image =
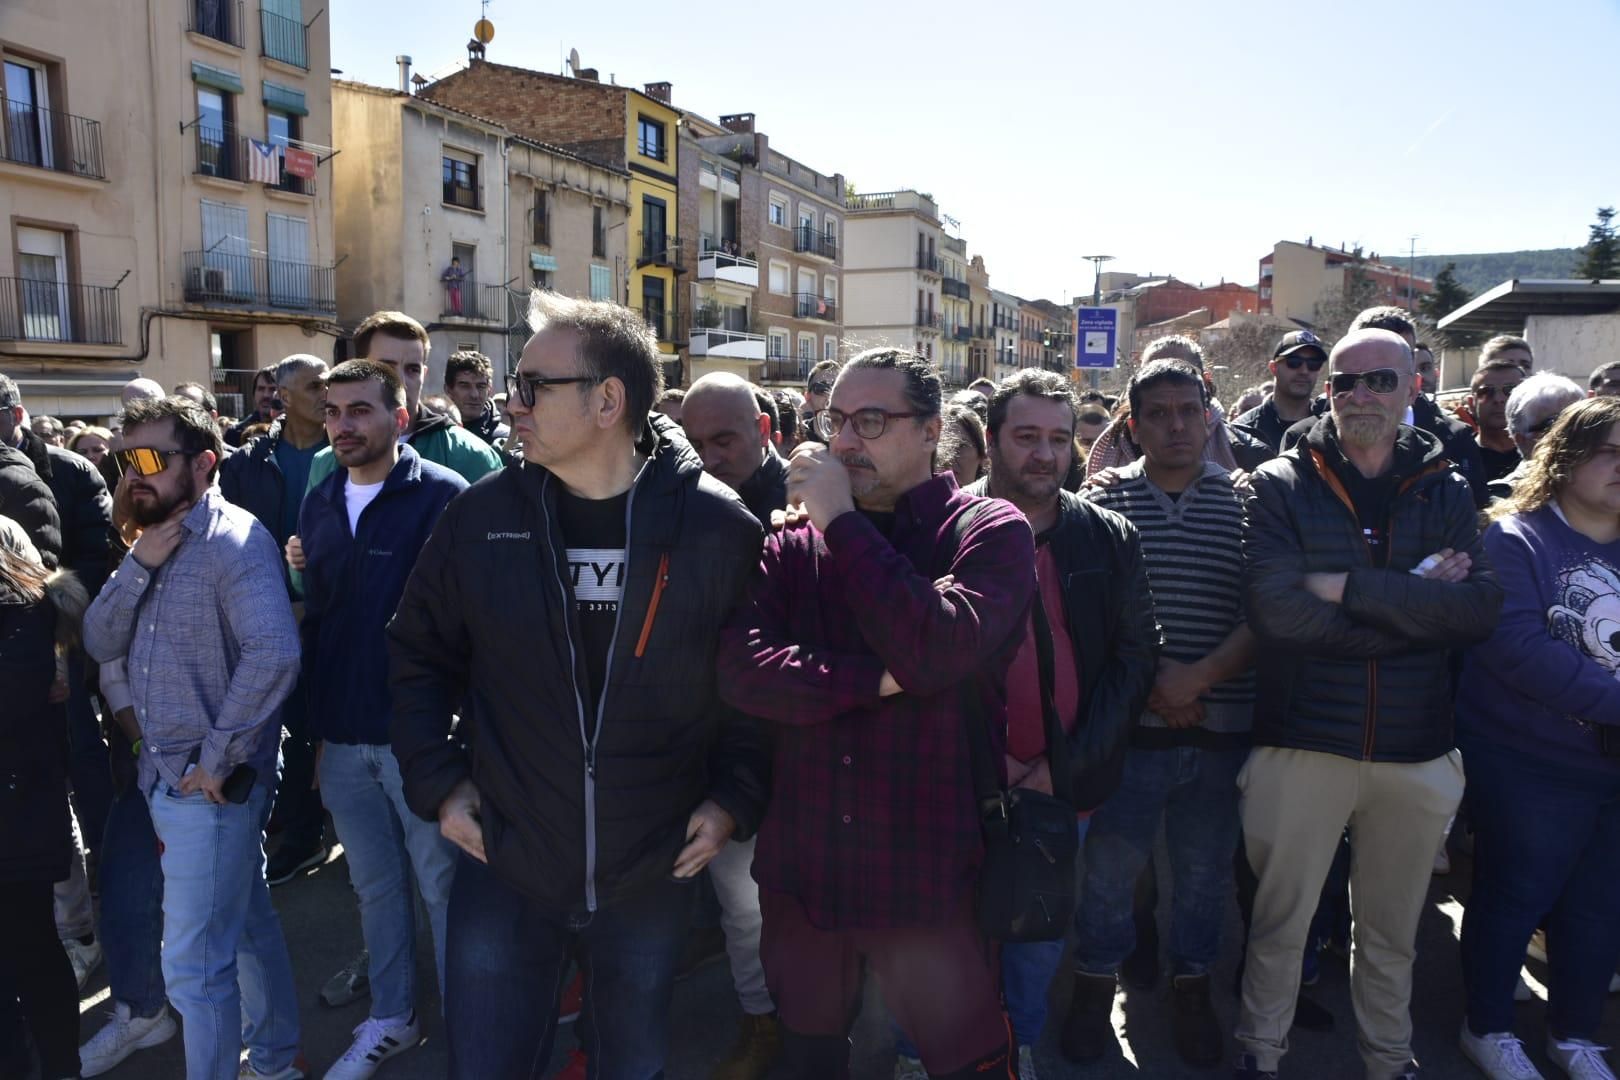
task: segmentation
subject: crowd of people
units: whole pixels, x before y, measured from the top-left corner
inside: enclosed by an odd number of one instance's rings
[[[182,1033],[187,1080],[364,1080],[438,1028],[456,1080],[544,1076],[561,1023],[575,1020],[562,1076],[631,1080],[663,1075],[674,981],[709,949],[723,948],[744,1020],[715,1080],[848,1077],[851,1029],[870,975],[896,1028],[896,1080],[1037,1076],[1034,1049],[1050,1024],[1066,1060],[1093,1063],[1112,1052],[1116,995],[1168,979],[1173,1048],[1184,1062],[1254,1080],[1280,1075],[1292,1026],[1322,1027],[1324,1011],[1304,994],[1327,948],[1349,954],[1358,1054],[1370,1080],[1413,1079],[1411,970],[1430,879],[1466,844],[1474,873],[1462,930],[1461,1052],[1491,1080],[1542,1077],[1514,1021],[1527,949],[1548,965],[1545,1059],[1574,1080],[1613,1080],[1597,1033],[1620,950],[1620,361],[1601,365],[1585,386],[1537,368],[1528,341],[1492,338],[1454,411],[1436,402],[1434,359],[1401,309],[1370,308],[1333,344],[1298,330],[1277,343],[1269,387],[1242,412],[1223,408],[1195,340],[1155,340],[1118,401],[1034,368],[947,395],[938,370],[916,353],[883,347],[812,367],[802,393],[718,373],[666,390],[655,337],[632,309],[536,293],[528,343],[501,387],[487,357],[454,353],[430,393],[428,333],[405,313],[380,311],[359,325],[344,363],[298,354],[258,373],[249,417],[223,420],[207,387],[131,381],[114,428],[30,418],[16,382],[0,374],[0,963],[0,1072],[90,1078]],[[326,862],[341,842],[365,948],[325,975],[323,1003],[370,1002],[347,1053],[314,1069],[303,1052],[292,962],[269,891]],[[1235,1030],[1219,1021],[1211,978],[1231,897],[1244,928]],[[105,964],[112,1012],[81,1047],[77,991]],[[1161,828],[1170,872],[1167,965],[1160,952],[1154,848]],[[430,939],[439,1011],[418,984],[419,911]],[[1056,980],[1069,982],[1065,1015],[1046,1015]]]

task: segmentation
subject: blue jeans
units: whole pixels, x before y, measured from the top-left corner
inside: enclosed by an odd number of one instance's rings
[[[451,1080],[539,1080],[547,1070],[564,979],[576,950],[586,983],[579,1037],[589,1061],[590,1080],[657,1080],[662,1077],[669,1039],[669,1018],[675,971],[692,913],[694,887],[690,881],[660,880],[633,897],[590,914],[582,906],[564,915],[551,915],[497,877],[486,865],[462,854],[458,861],[448,914],[446,1013]]]
[[[437,826],[416,816],[405,803],[399,769],[391,748],[385,745],[350,745],[326,742],[319,757],[320,790],[345,852],[351,883],[358,897],[363,935],[368,953],[373,1016],[385,1020],[411,1012],[415,1005],[415,916],[412,876],[424,900],[433,934],[441,1000],[444,988],[446,916],[456,862],[455,847],[442,837]]]
[[[1476,739],[1463,743],[1469,812],[1475,831],[1473,883],[1462,926],[1461,949],[1469,1027],[1477,1034],[1511,1031],[1515,1014],[1512,994],[1530,934],[1545,917],[1549,976],[1547,1026],[1559,1038],[1595,1039],[1608,987],[1620,950],[1620,777],[1604,772],[1573,769]]]
[[[161,958],[164,884],[158,844],[148,805],[133,783],[110,806],[103,842],[100,846],[101,936],[112,999],[128,1006],[135,1017],[152,1017],[161,1010],[166,1000]]]
[[[274,1074],[292,1065],[300,1038],[297,1000],[289,956],[266,882],[262,831],[270,809],[271,791],[257,784],[244,804],[214,805],[203,795],[182,796],[160,779],[149,796],[152,824],[163,845],[161,860],[164,881],[162,966],[169,997],[183,1021],[188,1080],[236,1080],[242,1043],[249,1047],[251,1064],[258,1072]]]
[[[1132,906],[1138,876],[1151,858],[1160,818],[1164,819],[1173,891],[1169,950],[1175,975],[1205,975],[1218,957],[1221,924],[1232,883],[1232,864],[1239,833],[1237,776],[1248,754],[1247,749],[1216,750],[1181,747],[1163,750],[1130,749],[1119,788],[1093,815],[1085,847],[1083,886],[1076,914],[1077,941],[1073,958],[1077,971],[1113,976],[1135,947],[1136,935]]]

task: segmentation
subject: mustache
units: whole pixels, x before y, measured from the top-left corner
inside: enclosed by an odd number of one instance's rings
[[[870,459],[858,454],[851,452],[840,455],[839,461],[846,467],[859,467],[871,469],[875,467]]]

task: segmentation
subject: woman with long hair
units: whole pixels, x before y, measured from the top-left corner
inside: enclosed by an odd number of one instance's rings
[[[1513,1031],[1513,992],[1527,942],[1539,923],[1545,926],[1549,961],[1546,1057],[1576,1080],[1614,1080],[1595,1042],[1607,989],[1620,955],[1620,693],[1620,398],[1594,398],[1569,406],[1544,435],[1511,497],[1493,506],[1484,544],[1505,595],[1499,624],[1490,639],[1467,652],[1457,704],[1458,737],[1467,773],[1469,813],[1475,829],[1474,878],[1460,939],[1468,1010],[1460,1038],[1463,1052],[1491,1078],[1540,1078]]]
[[[79,1076],[77,984],[69,958],[58,941],[53,913],[53,885],[67,877],[72,850],[67,793],[67,725],[63,707],[48,700],[57,669],[57,649],[81,618],[87,600],[72,576],[46,571],[19,525],[0,516],[0,687],[4,687],[5,705],[0,710],[0,997],[18,1002],[46,1080]],[[0,1054],[0,1064],[25,1060],[23,1048],[9,1045]]]

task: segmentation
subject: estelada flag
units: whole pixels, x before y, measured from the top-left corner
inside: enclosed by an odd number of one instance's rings
[[[276,184],[280,182],[280,173],[279,146],[248,138],[248,174],[247,179],[251,182],[259,182],[269,184]]]
[[[305,150],[289,146],[283,151],[284,157],[284,167],[287,174],[308,180],[313,180],[316,174],[317,162],[315,155]]]

